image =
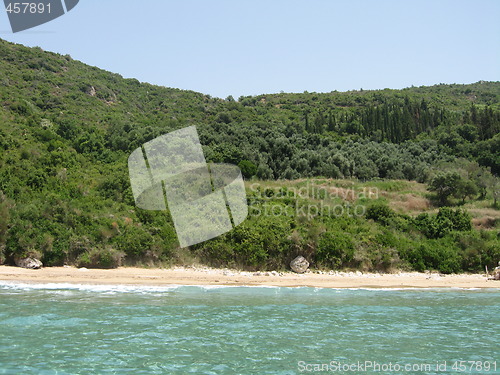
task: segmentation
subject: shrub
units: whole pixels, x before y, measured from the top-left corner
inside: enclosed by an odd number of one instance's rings
[[[79,258],[83,254],[91,251],[92,247],[92,243],[89,238],[84,236],[85,237],[76,237],[70,238],[69,243],[66,260],[69,263],[76,263]]]
[[[84,253],[79,256],[76,263],[78,267],[101,268],[116,268],[122,265],[122,262],[125,256],[125,254],[112,248],[107,247],[103,249],[94,248]]]
[[[245,226],[239,226],[232,232],[231,238],[234,244],[234,252],[237,263],[243,265],[257,268],[263,265],[268,258],[268,254],[264,246],[261,234],[253,228],[249,228]]]
[[[393,248],[380,248],[371,253],[371,259],[372,269],[387,272],[393,269],[398,269],[401,265],[401,260],[399,254],[397,250]]]
[[[243,224],[238,226],[226,234],[218,238],[193,246],[194,252],[202,261],[215,266],[229,266],[253,269],[285,269],[288,265],[293,250],[290,235],[293,219],[285,215],[281,216],[250,218]]]
[[[485,271],[485,266],[487,266],[489,270],[493,270],[495,268],[500,257],[500,243],[494,239],[495,233],[484,232],[471,232],[467,234],[456,235],[455,240],[457,244],[462,251],[462,269],[471,272],[481,272]]]
[[[382,233],[376,233],[373,237],[373,233],[367,234],[359,239],[356,243],[356,249],[353,260],[353,266],[357,269],[364,271],[377,271],[390,272],[391,270],[400,269],[405,266],[400,257],[400,250],[405,246],[408,241],[404,238],[397,238],[393,232],[383,227]]]
[[[320,265],[332,268],[339,268],[348,266],[353,259],[355,250],[354,244],[350,236],[343,233],[327,232],[320,235],[318,247],[316,254],[316,262]]]
[[[468,231],[472,230],[471,216],[467,211],[460,209],[454,210],[448,207],[444,207],[439,210],[436,219],[448,219],[451,223],[451,229],[458,231]]]
[[[409,249],[402,254],[404,259],[408,261],[415,270],[421,272],[425,270],[437,270],[443,273],[448,273],[460,272],[461,268],[461,258],[457,248],[454,244],[444,240],[429,240],[421,243]]]
[[[21,102],[17,101],[19,102],[15,102],[10,105],[10,109],[20,115],[25,116],[29,115],[30,113],[30,109],[26,102]]]
[[[123,233],[115,237],[115,242],[118,249],[122,251],[128,256],[136,259],[144,255],[151,247],[153,243],[153,239],[150,233],[146,229],[146,228],[134,226],[129,226],[124,229]]]
[[[232,245],[218,239],[214,239],[206,242],[201,245],[195,246],[196,252],[201,258],[205,262],[210,265],[215,267],[234,266],[235,264],[235,257],[234,250]]]
[[[467,211],[459,209],[456,210],[446,207],[441,208],[436,216],[430,216],[426,213],[418,215],[413,221],[414,225],[427,237],[431,239],[442,238],[452,231],[470,231],[472,228],[471,217]]]
[[[248,179],[255,175],[257,172],[257,167],[255,164],[248,160],[242,160],[238,165],[238,166],[241,170],[244,177]]]
[[[377,233],[375,237],[375,242],[385,247],[395,247],[397,244],[397,239],[395,235],[390,231],[386,229],[381,232],[382,233]]]
[[[0,190],[0,251],[0,257],[3,252],[4,245],[6,244],[10,220],[10,206],[9,202],[5,200],[3,193]]]
[[[392,219],[395,215],[394,211],[385,204],[381,203],[377,203],[372,205],[367,208],[366,215],[366,219],[371,219],[382,224],[387,225],[389,224],[391,217]]]

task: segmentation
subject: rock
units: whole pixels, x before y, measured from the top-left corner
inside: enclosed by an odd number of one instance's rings
[[[19,267],[29,269],[40,269],[43,265],[43,263],[39,260],[31,257],[28,257],[24,258],[15,258],[15,264]]]
[[[307,270],[309,266],[309,262],[302,256],[298,256],[290,262],[290,266],[293,271],[297,273],[303,273]]]
[[[96,87],[92,86],[87,90],[87,92],[90,96],[95,97],[97,93],[95,88]]]

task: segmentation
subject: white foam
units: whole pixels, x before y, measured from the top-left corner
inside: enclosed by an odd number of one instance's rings
[[[230,288],[255,288],[278,289],[281,287],[275,286],[256,286],[234,285],[186,285],[172,284],[161,286],[133,285],[115,284],[86,284],[64,283],[29,283],[5,281],[0,281],[0,288],[16,290],[67,290],[84,291],[105,293],[108,292],[140,293],[149,292],[169,292],[174,291],[180,288],[198,288],[206,290],[212,290]]]
[[[0,288],[19,290],[71,290],[80,291],[99,292],[103,293],[108,292],[165,292],[172,291],[183,286],[181,285],[155,286],[118,285],[94,284],[83,284],[61,283],[24,283],[0,281]]]
[[[27,291],[34,290],[60,291],[63,290],[72,291],[70,290],[104,293],[159,293],[172,292],[182,288],[197,288],[209,291],[209,290],[234,289],[239,288],[254,289],[310,290],[313,292],[318,292],[330,290],[341,291],[345,290],[360,291],[368,291],[372,292],[379,291],[465,291],[500,291],[500,288],[462,288],[458,287],[446,288],[397,287],[393,288],[387,287],[383,288],[357,287],[343,288],[313,287],[303,286],[287,287],[267,285],[182,285],[174,284],[159,286],[112,284],[84,284],[62,283],[27,283],[7,281],[0,281],[0,289],[19,290]]]

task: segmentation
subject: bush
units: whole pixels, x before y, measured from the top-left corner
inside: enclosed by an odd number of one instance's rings
[[[355,250],[354,244],[350,236],[344,233],[326,232],[321,235],[319,239],[318,248],[316,254],[316,262],[320,265],[331,268],[339,268],[348,266],[353,259]]]
[[[196,250],[196,254],[199,255],[202,260],[211,266],[216,267],[225,267],[229,266],[234,267],[235,265],[235,257],[234,250],[232,245],[225,242],[220,239],[214,239],[204,243],[200,245],[195,245]]]
[[[0,190],[0,259],[2,256],[3,252],[7,239],[8,232],[10,220],[10,206],[9,202],[5,200],[3,193]]]
[[[153,238],[146,228],[134,226],[129,226],[124,229],[122,234],[115,237],[115,243],[118,249],[122,251],[129,257],[133,259],[137,259],[145,255],[148,250],[149,250],[153,244]]]
[[[83,236],[84,237],[74,237],[69,239],[69,244],[67,253],[66,258],[66,262],[71,263],[69,264],[76,263],[79,258],[83,254],[92,250],[92,244],[91,240],[87,237]]]
[[[242,172],[243,176],[247,179],[251,178],[253,176],[257,173],[257,166],[253,163],[252,162],[247,160],[242,160],[238,165],[238,166]]]
[[[356,249],[353,261],[353,266],[357,269],[364,271],[378,271],[389,272],[396,269],[400,269],[405,266],[400,257],[400,251],[410,242],[406,238],[397,236],[397,233],[387,228],[381,228],[382,232],[369,232],[361,235],[356,243]]]
[[[237,262],[242,265],[255,268],[264,269],[268,269],[287,268],[288,253],[291,248],[291,243],[289,239],[291,227],[290,222],[290,218],[283,216],[272,217],[260,218],[256,221],[249,221],[245,225],[236,227],[232,233],[231,237],[234,242],[234,250]]]
[[[103,249],[95,248],[85,252],[78,257],[76,264],[78,267],[101,268],[109,269],[112,268],[116,268],[122,265],[122,262],[125,256],[124,253],[108,247]]]
[[[382,224],[387,225],[390,223],[390,219],[395,216],[395,212],[386,205],[387,204],[378,203],[368,207],[366,213],[366,218],[371,219]]]
[[[481,234],[477,232],[472,232],[465,235],[464,234],[456,235],[455,240],[462,251],[462,269],[469,272],[485,272],[485,266],[487,266],[489,270],[493,270],[497,265],[498,259],[500,259],[500,243],[494,239],[495,233],[482,232]]]
[[[441,224],[436,221],[434,217],[429,216],[426,212],[417,216],[414,220],[415,227],[421,232],[428,238],[439,238],[444,236],[448,232],[443,232],[443,228]]]
[[[392,270],[397,269],[401,267],[401,260],[399,256],[399,252],[393,248],[378,248],[370,251],[370,260],[371,266],[370,270],[375,270],[379,271],[388,272]]]
[[[469,215],[467,211],[459,209],[456,210],[446,207],[441,208],[436,216],[430,216],[425,213],[418,215],[413,221],[416,228],[424,234],[427,238],[433,239],[442,238],[452,231],[459,231],[463,232],[472,230],[471,216]]]
[[[291,217],[281,216],[250,218],[243,224],[238,226],[221,237],[193,246],[195,253],[202,261],[214,266],[228,266],[263,270],[274,269],[286,269],[291,258],[292,244],[290,236],[292,221]]]
[[[461,258],[457,248],[448,240],[430,240],[419,244],[409,249],[403,253],[403,259],[407,260],[416,271],[435,270],[446,274],[460,272],[461,270]]]
[[[451,229],[457,231],[468,231],[472,230],[471,216],[467,211],[460,209],[454,210],[448,207],[444,207],[439,210],[436,219],[441,220],[448,219],[451,223]]]

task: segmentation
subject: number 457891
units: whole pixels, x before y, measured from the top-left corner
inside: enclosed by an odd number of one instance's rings
[[[22,3],[9,3],[6,8],[7,13],[22,14],[32,14],[51,13],[51,3],[46,4],[40,3]]]
[[[496,372],[497,368],[497,361],[455,361],[452,366],[452,370],[460,372],[487,372],[492,371]]]

